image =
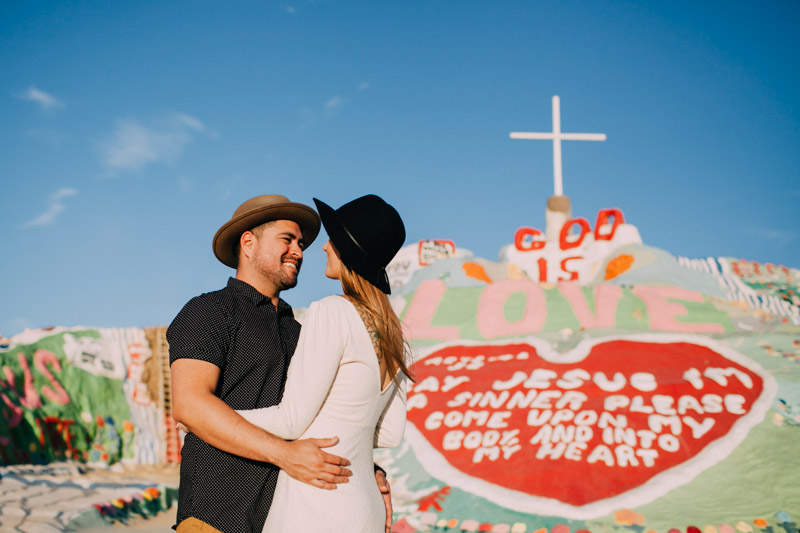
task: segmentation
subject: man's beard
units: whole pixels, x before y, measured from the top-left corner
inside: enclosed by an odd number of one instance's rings
[[[283,266],[284,258],[282,256],[281,261],[280,275],[278,280],[275,280],[279,290],[287,290],[295,287],[298,281],[302,260],[298,260],[295,262],[296,270],[293,277],[286,273]]]
[[[290,279],[282,278],[280,281],[279,288],[281,291],[290,289],[295,287],[297,284],[299,276],[299,270],[296,276]]]
[[[276,287],[280,293],[280,291],[291,289],[297,285],[302,259],[298,259],[295,263],[297,270],[293,273],[284,266],[284,262],[289,256],[285,255],[280,257],[277,266],[274,258],[263,258],[258,260],[255,266],[260,275]]]

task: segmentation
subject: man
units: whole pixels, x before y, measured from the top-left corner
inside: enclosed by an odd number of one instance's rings
[[[279,297],[281,292],[296,285],[305,247],[311,244],[319,232],[320,220],[315,210],[279,195],[264,195],[245,201],[214,236],[213,249],[218,260],[237,270],[224,289],[190,299],[168,328],[172,382],[173,418],[191,431],[186,437],[182,453],[177,522],[178,533],[197,531],[261,532],[272,498],[279,468],[299,480],[322,489],[335,489],[337,484],[348,482],[348,460],[323,451],[338,441],[336,437],[286,442],[245,421],[233,410],[267,407],[280,402],[289,362],[299,336],[300,326],[294,319],[291,307]],[[388,483],[380,472],[377,480],[387,502],[387,532],[391,517]]]

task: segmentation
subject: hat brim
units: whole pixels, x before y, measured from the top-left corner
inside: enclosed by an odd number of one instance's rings
[[[353,239],[350,233],[344,226],[335,210],[327,204],[317,199],[313,198],[321,220],[331,242],[339,253],[342,262],[351,270],[357,273],[380,290],[386,294],[392,294],[385,269],[377,266],[374,262],[360,247]]]
[[[218,230],[213,239],[212,245],[215,256],[224,264],[235,269],[238,265],[238,257],[234,252],[235,244],[244,232],[270,221],[281,220],[290,220],[296,222],[300,227],[306,249],[316,238],[320,229],[320,218],[312,208],[302,204],[291,202],[267,205],[248,212],[227,222]]]

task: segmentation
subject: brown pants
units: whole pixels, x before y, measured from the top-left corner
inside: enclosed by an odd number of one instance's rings
[[[176,529],[176,533],[223,533],[212,526],[193,517],[189,517],[180,522]]]

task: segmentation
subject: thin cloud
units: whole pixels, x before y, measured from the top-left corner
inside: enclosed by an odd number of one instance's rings
[[[322,114],[325,116],[332,117],[338,115],[343,108],[350,103],[348,99],[339,95],[334,95],[327,100],[323,105]],[[314,110],[306,105],[297,110],[300,121],[298,130],[303,131],[311,127],[316,121],[316,115]]]
[[[111,140],[100,145],[102,163],[111,171],[122,171],[135,170],[153,163],[170,163],[180,158],[187,146],[193,142],[197,133],[206,132],[206,127],[199,119],[185,114],[177,113],[171,115],[159,125],[154,127],[145,126],[135,119],[119,120]]]
[[[178,187],[181,193],[186,194],[193,192],[195,188],[195,183],[191,179],[184,177],[179,177],[178,180]]]
[[[363,82],[361,83],[360,83],[357,89],[360,93],[361,92],[368,90],[370,88],[370,84],[367,82]]]
[[[182,113],[177,113],[173,116],[178,123],[183,125],[190,129],[200,132],[207,130],[205,126],[199,119]]]
[[[65,209],[63,200],[68,197],[76,195],[78,191],[72,188],[62,188],[49,196],[47,209],[42,213],[33,219],[25,223],[22,227],[37,227],[46,226],[52,224]]]
[[[796,237],[796,233],[791,230],[776,229],[772,228],[756,227],[746,227],[746,232],[750,235],[761,240],[771,241],[778,246],[785,246],[792,242]]]
[[[218,196],[218,200],[222,201],[226,200],[231,197],[233,192],[238,186],[241,181],[241,176],[234,176],[226,180],[222,181],[217,184],[217,188],[219,192]]]
[[[32,101],[40,105],[43,110],[48,111],[63,107],[63,103],[56,97],[33,86],[31,86],[23,93],[19,97],[24,100]]]
[[[344,106],[347,102],[344,97],[338,96],[333,96],[324,104],[325,112],[329,115],[333,115],[337,114]]]
[[[300,122],[297,130],[304,131],[311,127],[316,121],[316,117],[312,109],[306,106],[299,108],[297,112]]]
[[[297,12],[295,7],[291,5],[287,5],[283,8],[286,13],[291,15],[295,15],[296,13]]]
[[[61,147],[64,141],[65,137],[64,133],[59,130],[50,128],[32,128],[25,131],[25,135],[30,138],[57,148]]]

